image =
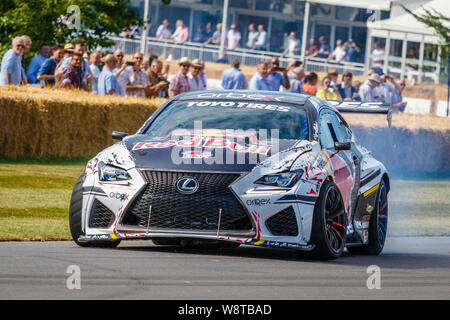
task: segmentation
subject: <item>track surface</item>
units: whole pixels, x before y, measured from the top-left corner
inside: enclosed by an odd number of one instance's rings
[[[116,249],[79,248],[71,242],[0,242],[0,299],[197,299],[416,299],[450,299],[450,237],[389,237],[382,255],[376,257],[370,256],[345,255],[339,259],[331,262],[319,262],[300,257],[294,251],[269,249],[245,246],[235,249],[208,250],[204,251],[174,247],[156,247],[149,241],[125,241]],[[68,290],[65,281],[71,275],[66,272],[69,265],[78,265],[81,272],[81,290]],[[372,264],[381,268],[381,289],[368,289],[366,283],[369,276],[367,269]]]

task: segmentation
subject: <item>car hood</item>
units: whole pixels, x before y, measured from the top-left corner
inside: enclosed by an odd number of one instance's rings
[[[167,137],[152,137],[145,135],[133,135],[123,139],[122,144],[128,151],[137,168],[180,171],[206,171],[229,172],[249,172],[258,164],[281,151],[289,149],[298,144],[298,140],[272,139],[268,142],[245,138],[235,140],[217,136],[201,136],[183,137],[175,140],[173,136]]]

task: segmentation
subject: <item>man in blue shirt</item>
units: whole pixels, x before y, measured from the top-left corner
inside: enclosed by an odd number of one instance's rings
[[[272,87],[269,81],[268,82],[269,67],[267,62],[262,62],[258,65],[257,70],[257,72],[252,78],[249,83],[249,90],[259,90],[272,91]]]
[[[56,67],[63,57],[64,53],[64,47],[60,45],[55,45],[52,49],[52,57],[48,58],[44,62],[41,66],[37,74],[37,80],[39,80],[42,85],[48,85],[55,86],[55,75],[54,75]]]
[[[38,83],[38,79],[37,78],[39,70],[42,65],[47,58],[49,58],[51,49],[49,44],[44,42],[40,44],[39,49],[39,54],[31,60],[27,73],[27,75],[28,83],[33,84]]]
[[[23,40],[20,36],[13,39],[12,48],[7,51],[3,57],[1,64],[0,75],[0,86],[11,85],[20,85],[22,78],[22,72],[21,57],[24,51],[25,45]]]
[[[247,81],[243,72],[239,69],[240,65],[240,61],[238,60],[233,60],[232,64],[232,68],[229,69],[224,71],[222,77],[222,87],[225,89],[240,89],[244,90],[247,89]]]
[[[119,83],[112,70],[116,67],[117,61],[115,56],[109,53],[105,58],[105,65],[103,69],[99,76],[97,86],[99,96],[100,95],[121,95]]]
[[[280,91],[281,84],[285,89],[290,89],[290,82],[287,73],[287,69],[285,68],[280,68],[280,63],[278,58],[277,57],[273,57],[270,62],[270,71],[268,77],[268,82],[270,83],[271,87],[271,91]]]

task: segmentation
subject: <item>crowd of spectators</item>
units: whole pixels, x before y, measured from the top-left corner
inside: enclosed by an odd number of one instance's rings
[[[29,84],[42,87],[47,86],[66,89],[77,89],[91,92],[101,95],[110,95],[144,97],[169,97],[169,83],[168,78],[169,66],[164,64],[154,56],[146,60],[141,52],[134,53],[130,61],[125,61],[123,51],[119,49],[112,54],[103,55],[95,50],[88,55],[85,44],[81,42],[75,44],[69,43],[65,45],[56,45],[52,47],[47,43],[42,43],[39,47],[39,53],[31,61],[27,69],[23,61],[23,55],[31,47],[31,39],[26,36],[13,38],[11,48],[3,56],[0,68],[0,86]],[[203,62],[198,62],[189,74],[192,79],[192,86],[197,83],[198,73],[195,69],[199,63],[204,68]],[[206,89],[206,80],[201,77],[201,82]],[[201,88],[200,83],[194,88]],[[181,30],[184,26],[180,25]]]
[[[246,79],[243,73],[239,68],[239,61],[235,59],[232,63],[231,69],[224,71],[221,84],[224,89],[242,89],[272,91],[285,91],[316,96],[322,99],[328,100],[374,102],[382,102],[393,105],[393,112],[403,112],[406,106],[406,101],[403,101],[402,93],[406,85],[405,80],[396,80],[393,76],[384,74],[381,68],[370,69],[365,82],[354,81],[352,72],[344,71],[340,79],[338,70],[334,68],[329,70],[327,74],[319,82],[319,77],[317,73],[313,72],[306,73],[300,61],[292,61],[286,68],[280,67],[280,63],[278,57],[273,57],[269,62],[263,61],[257,66],[256,72],[247,85]]]
[[[177,20],[176,25],[176,30],[172,32],[169,21],[166,18],[157,29],[156,34],[156,39],[164,41],[173,41],[179,43],[186,42],[190,38],[192,42],[200,43],[204,45],[220,45],[221,41],[222,27],[221,23],[217,23],[215,31],[211,22],[208,22],[205,28],[201,23],[197,28],[191,37],[189,35],[189,31],[182,20]],[[330,60],[334,60],[339,63],[344,62],[354,62],[358,61],[358,54],[362,51],[353,40],[349,39],[344,43],[340,38],[336,42],[335,50],[332,50],[325,36],[321,35],[318,39],[318,45],[315,37],[310,37],[306,50],[306,55],[310,58],[320,58]],[[226,33],[224,46],[229,52],[240,48],[252,50],[268,51],[268,35],[263,24],[249,24],[246,39],[244,39],[236,24],[231,24],[229,29]],[[292,57],[301,55],[301,43],[296,31],[292,31],[287,34],[284,45],[283,55]]]
[[[23,54],[30,48],[31,39],[26,36],[13,38],[11,49],[5,53],[1,62],[0,75],[0,85],[8,85],[33,84],[39,86],[54,86],[60,88],[85,90],[101,95],[110,95],[143,97],[172,97],[185,92],[202,90],[206,90],[207,86],[204,61],[197,59],[191,61],[185,57],[178,61],[179,71],[168,81],[169,65],[165,65],[157,56],[152,56],[147,60],[141,52],[135,52],[130,60],[125,62],[123,50],[118,49],[114,53],[103,56],[99,51],[91,52],[88,57],[85,44],[81,42],[75,44],[57,45],[51,46],[47,43],[42,43],[39,47],[39,52],[26,69],[23,62]],[[352,72],[345,71],[339,80],[338,69],[331,69],[319,82],[319,76],[314,72],[306,73],[300,61],[293,61],[286,67],[281,67],[279,57],[272,57],[269,62],[263,61],[257,66],[255,73],[248,82],[240,67],[240,60],[234,60],[230,69],[223,71],[221,84],[224,89],[283,91],[312,95],[328,100],[361,101],[378,101],[392,104],[395,111],[403,111],[406,106],[402,96],[406,82],[396,80],[393,76],[383,74],[382,68],[378,67],[369,70],[366,80],[362,83],[354,81]],[[322,54],[337,59],[345,59],[344,48],[345,44],[338,40],[334,51],[330,53],[325,37],[321,37],[319,41],[321,46],[314,47],[315,40],[311,37],[309,49],[316,50],[311,54],[317,56]],[[238,45],[241,36],[233,24],[229,32],[227,45],[232,48]],[[177,24],[177,31],[169,37],[175,39],[186,38],[186,28],[181,20]],[[260,31],[247,41],[246,46],[257,48]],[[169,36],[169,32],[164,31],[167,27],[164,22],[159,33],[161,37]],[[207,28],[212,36],[221,29],[219,24],[214,33],[210,24]],[[248,26],[250,34],[256,32],[254,26]],[[287,49],[291,51],[298,47],[298,43]],[[295,40],[295,35],[291,34],[291,39]],[[264,30],[259,25],[257,30]]]

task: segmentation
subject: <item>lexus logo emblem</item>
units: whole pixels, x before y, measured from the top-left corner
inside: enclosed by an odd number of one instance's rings
[[[198,190],[199,186],[199,182],[194,178],[188,177],[184,177],[179,179],[178,179],[175,185],[176,190],[179,192],[183,194],[191,194],[195,193]]]

